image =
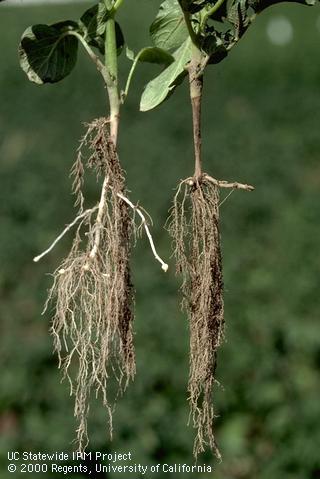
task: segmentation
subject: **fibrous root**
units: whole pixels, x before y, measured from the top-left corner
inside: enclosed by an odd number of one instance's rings
[[[188,387],[188,398],[190,406],[190,420],[196,430],[193,453],[195,457],[208,446],[220,459],[220,454],[215,440],[213,426],[215,414],[212,400],[214,386],[217,381],[215,375],[217,360],[217,351],[224,338],[224,318],[223,285],[219,226],[219,187],[239,188],[251,191],[254,187],[237,183],[222,182],[204,174],[199,178],[190,177],[180,183],[174,200],[169,221],[169,231],[173,241],[177,272],[182,276],[182,308],[188,312],[190,332],[190,367]]]

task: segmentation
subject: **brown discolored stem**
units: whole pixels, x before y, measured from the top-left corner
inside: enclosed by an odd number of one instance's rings
[[[189,69],[189,74],[190,96],[192,108],[193,132],[194,145],[195,159],[195,166],[194,177],[197,182],[201,179],[202,173],[202,168],[201,147],[202,143],[201,130],[201,105],[202,101],[203,79],[203,73],[198,74],[199,65],[195,62],[191,62]]]

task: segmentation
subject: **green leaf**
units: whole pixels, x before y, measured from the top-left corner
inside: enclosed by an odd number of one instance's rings
[[[207,7],[212,7],[216,1],[212,0],[179,0],[179,2],[183,10],[192,14],[196,13],[200,11],[204,8]]]
[[[150,28],[150,34],[155,46],[170,51],[174,50],[182,45],[182,44],[188,37],[188,31],[186,27],[182,10],[177,0],[165,0],[161,5],[156,18]]]
[[[89,45],[95,48],[104,56],[105,50],[105,35],[106,21],[109,17],[109,13],[104,3],[100,2],[98,4],[88,9],[82,16],[79,22],[79,27],[85,39]],[[120,26],[116,21],[116,32],[117,50],[117,54],[120,55],[125,44],[124,37]]]
[[[279,3],[281,3],[285,0],[249,0],[249,4],[255,11],[256,12],[260,12],[273,5]],[[316,4],[316,0],[287,0],[291,3],[298,3],[303,4],[309,6],[313,6]]]
[[[85,35],[85,40],[88,41],[100,36],[104,35],[105,29],[105,24],[107,19],[109,15],[106,7],[104,3],[99,2],[98,4],[88,9],[82,16],[79,23],[82,28]]]
[[[228,51],[222,39],[217,32],[213,30],[213,32],[207,35],[204,40],[202,45],[202,49],[208,54],[210,58],[208,64],[216,64],[223,60],[228,54]]]
[[[76,22],[66,21],[49,26],[41,24],[30,27],[23,33],[19,49],[19,54],[20,66],[27,75],[30,81],[40,84],[57,82],[69,75],[77,62],[78,40],[67,33],[78,28]]]
[[[140,111],[147,111],[154,108],[160,104],[172,94],[177,85],[179,85],[187,74],[186,65],[190,61],[192,53],[191,40],[188,38],[174,54],[174,62],[152,81],[148,83],[142,95],[140,106]]]
[[[243,35],[247,28],[249,24],[249,18],[247,14],[247,10],[249,6],[248,4],[248,0],[236,0],[231,7],[228,13],[228,21],[233,25],[235,37],[239,38]]]
[[[134,72],[139,61],[144,62],[152,63],[163,64],[167,66],[174,62],[174,57],[164,50],[156,47],[146,47],[139,52],[135,58],[134,54],[131,50],[127,49],[127,55],[129,59],[133,59],[133,63],[128,77],[125,90],[122,95],[123,100],[127,97],[130,86]]]
[[[140,61],[143,62],[153,63],[160,64],[169,65],[174,62],[174,57],[166,51],[160,48],[156,47],[146,47],[139,52],[136,58]]]

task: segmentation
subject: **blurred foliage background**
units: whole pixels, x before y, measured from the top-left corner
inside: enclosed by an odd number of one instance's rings
[[[203,132],[206,171],[218,178],[255,184],[255,193],[234,192],[221,208],[227,338],[219,356],[218,376],[223,387],[216,389],[216,434],[223,457],[222,464],[207,454],[199,462],[214,465],[214,478],[311,479],[320,478],[320,403],[319,399],[320,337],[319,315],[320,165],[320,67],[319,63],[320,9],[287,4],[273,7],[259,18],[228,59],[212,69],[206,80]],[[50,315],[41,316],[41,308],[52,279],[46,273],[54,270],[69,247],[72,234],[39,264],[32,263],[32,257],[42,251],[74,216],[68,175],[83,128],[82,123],[106,113],[105,92],[94,68],[82,52],[75,72],[59,85],[39,87],[29,83],[18,66],[17,47],[21,33],[29,25],[79,17],[85,6],[76,3],[72,6],[0,7],[0,86],[0,208],[1,226],[0,249],[1,324],[0,461],[1,478],[7,479],[7,451],[71,451],[74,434],[73,403],[66,383],[61,383],[49,333]],[[186,319],[179,309],[178,283],[171,260],[171,271],[165,275],[154,261],[145,237],[134,250],[133,267],[136,290],[136,344],[138,375],[116,407],[114,442],[108,440],[105,412],[97,405],[92,405],[90,450],[132,452],[135,463],[178,462],[192,464],[193,431],[187,425],[188,329]],[[143,86],[157,72],[156,67],[141,65],[122,116],[120,151],[133,199],[145,206],[155,220],[154,235],[162,256],[170,257],[170,241],[163,227],[177,181],[192,173],[191,119],[186,84],[168,102],[149,114],[138,113],[138,105]],[[135,50],[149,43],[147,26],[158,10],[158,0],[130,0],[120,14],[128,45]],[[271,42],[273,21],[281,16],[291,23],[293,35],[285,46]],[[87,188],[89,205],[96,201],[100,190],[93,180]],[[128,71],[129,63],[123,56],[121,63],[122,74]],[[45,478],[51,474],[37,474]]]

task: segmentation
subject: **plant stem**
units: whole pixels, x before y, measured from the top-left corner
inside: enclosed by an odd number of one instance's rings
[[[109,101],[110,115],[110,137],[116,149],[118,135],[120,108],[120,98],[118,88],[118,74],[117,51],[116,38],[115,21],[113,15],[112,15],[107,18],[106,25],[105,50],[105,67],[111,77],[111,81],[106,83]],[[94,258],[99,248],[101,233],[103,215],[106,205],[106,194],[109,180],[106,175],[103,182],[96,222],[96,228],[94,245],[90,253],[90,259]],[[106,5],[108,9],[110,7],[109,0],[106,0]]]
[[[107,19],[106,26],[105,53],[105,64],[113,82],[107,87],[110,106],[110,134],[115,146],[116,146],[117,142],[119,119],[120,105],[120,100],[118,88],[118,72],[117,51],[116,38],[115,21],[112,15]]]
[[[201,108],[203,84],[204,56],[202,52],[200,51],[198,43],[198,38],[193,28],[189,12],[184,11],[184,9],[179,1],[192,44],[193,53],[191,61],[188,66],[190,97],[192,109],[193,131],[194,148],[195,158],[195,166],[194,177],[197,184],[201,178],[202,174],[201,145]]]
[[[107,192],[108,184],[108,177],[106,176],[103,183],[101,195],[98,208],[98,213],[96,219],[96,228],[94,245],[91,251],[89,256],[90,258],[94,258],[95,257],[99,247],[101,236],[101,232],[103,224],[102,221],[105,208]]]
[[[125,89],[122,93],[121,103],[122,101],[122,104],[128,95],[129,89],[131,84],[132,78],[136,68],[141,56],[144,52],[147,49],[141,49],[135,57],[130,70],[127,80],[126,84]]]
[[[184,19],[188,30],[188,32],[193,44],[196,45],[198,44],[198,39],[196,34],[193,28],[190,15],[189,12],[187,12],[183,10]]]
[[[201,68],[202,54],[195,45],[194,47],[194,53],[188,69],[189,73],[189,80],[190,96],[192,109],[193,131],[194,148],[195,158],[195,166],[194,177],[196,182],[200,181],[202,174],[202,168],[201,147],[202,143],[201,130],[201,107],[202,101],[203,79],[203,72]]]
[[[123,0],[116,0],[114,5],[112,9],[113,12],[116,12],[119,8],[123,2]]]
[[[134,72],[135,72],[136,67],[139,60],[139,53],[135,58],[131,67],[127,80],[126,84],[125,89],[122,93],[122,104],[128,95],[129,90]]]

